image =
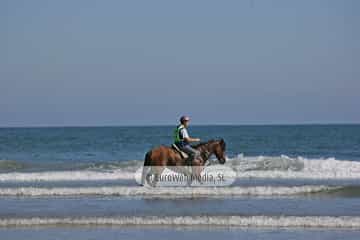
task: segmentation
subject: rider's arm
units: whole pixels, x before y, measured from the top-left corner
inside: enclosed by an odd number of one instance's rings
[[[184,129],[186,128],[182,129],[182,134],[185,141],[189,143],[195,142],[199,142],[201,140],[198,138],[191,138],[188,133],[186,129]]]
[[[185,140],[185,141],[189,143],[194,142],[199,142],[200,140],[200,138],[195,138],[187,137],[183,139]]]

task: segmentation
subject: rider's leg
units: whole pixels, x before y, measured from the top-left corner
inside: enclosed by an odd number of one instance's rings
[[[200,157],[200,152],[197,150],[193,148],[189,145],[187,145],[183,147],[180,149],[189,155],[188,161],[190,164],[191,166],[191,162],[192,163],[194,159],[196,159]]]

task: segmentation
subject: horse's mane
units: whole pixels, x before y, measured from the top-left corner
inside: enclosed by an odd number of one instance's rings
[[[205,145],[207,145],[218,141],[219,140],[212,139],[206,142],[202,142],[193,146],[193,148],[197,148],[196,149]]]

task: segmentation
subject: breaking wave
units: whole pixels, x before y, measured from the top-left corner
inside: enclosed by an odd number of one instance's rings
[[[18,172],[6,173],[0,174],[0,181],[28,182],[31,181],[83,181],[106,180],[113,180],[130,179],[134,179],[134,172],[119,170],[109,171],[105,172],[86,170],[81,171],[58,171],[38,172],[34,172],[26,173]]]
[[[340,189],[343,187],[319,186],[303,186],[283,187],[265,186],[243,187],[222,187],[224,188],[210,187],[206,188],[202,187],[171,187],[150,188],[144,187],[135,187],[113,186],[111,187],[86,187],[72,188],[68,187],[44,188],[27,187],[13,188],[0,188],[0,196],[58,196],[81,195],[124,196],[135,196],[158,197],[180,197],[184,198],[205,197],[220,197],[243,196],[280,196],[308,194],[314,193],[335,191]]]
[[[242,155],[239,156],[228,161],[231,167],[235,169],[239,178],[287,178],[294,179],[298,178],[307,179],[360,179],[360,162],[343,160],[336,160],[335,158],[319,159],[309,159],[301,157],[293,158],[283,155],[279,157],[266,157],[262,156],[256,157],[245,157]]]
[[[254,157],[249,157],[241,154],[234,158],[228,158],[225,165],[233,169],[236,173],[238,178],[273,178],[296,179],[360,179],[360,162],[344,160],[338,160],[334,158],[320,159],[309,159],[301,157],[293,158],[284,155],[277,157],[260,156]],[[13,169],[14,171],[4,173],[0,173],[0,181],[26,182],[33,181],[85,181],[108,180],[119,180],[130,179],[134,180],[134,173],[142,166],[143,160],[135,160],[124,162],[93,164],[88,166],[84,169],[77,170],[59,171],[54,170],[48,171],[18,172],[22,166],[13,161],[9,162],[1,160],[0,167]],[[213,161],[215,164],[217,161]]]
[[[121,226],[130,225],[143,226],[147,225],[152,226],[163,225],[176,226],[200,226],[253,227],[285,227],[316,228],[351,228],[360,229],[360,217],[341,216],[337,217],[323,216],[306,216],[302,217],[298,216],[173,216],[163,217],[157,216],[135,217],[127,217],[91,217],[69,218],[16,218],[0,219],[0,227],[10,227],[14,226],[19,227],[40,226],[63,225],[81,226],[84,225],[108,225]]]

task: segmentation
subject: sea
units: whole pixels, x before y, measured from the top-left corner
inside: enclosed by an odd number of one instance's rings
[[[40,127],[0,128],[0,239],[25,239],[29,240],[56,239],[243,239],[360,239],[360,125],[310,125],[297,125],[189,126],[189,132],[191,136],[200,138],[204,141],[223,138],[226,143],[226,166],[236,173],[234,182],[229,186],[187,186],[143,187],[136,182],[134,175],[143,165],[145,153],[158,145],[171,145],[174,126],[68,127]],[[208,165],[220,164],[213,156]]]

